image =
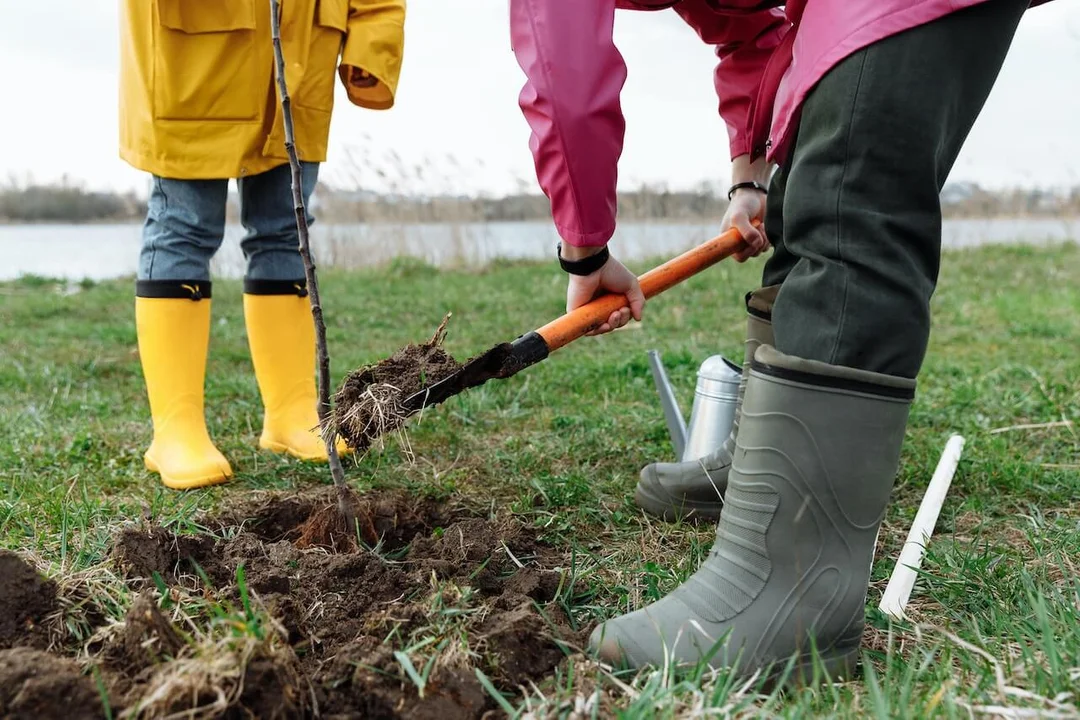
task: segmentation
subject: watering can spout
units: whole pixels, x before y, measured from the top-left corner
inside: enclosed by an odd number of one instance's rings
[[[682,458],[685,449],[687,438],[687,430],[685,421],[674,394],[673,390],[658,352],[650,349],[647,354],[652,374],[662,406],[665,419],[675,453],[677,458]]]

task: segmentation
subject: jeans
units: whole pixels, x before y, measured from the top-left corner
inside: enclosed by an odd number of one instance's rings
[[[940,191],[970,130],[992,89],[1028,0],[992,0],[878,41],[835,65],[805,99],[791,156],[772,177],[764,224],[775,249],[765,266],[762,286],[781,285],[771,314],[777,350],[804,358],[908,378],[917,377],[926,352],[930,330],[930,300],[936,285],[940,263],[941,223]]]
[[[225,229],[228,179],[180,180],[154,176],[144,229],[137,276],[139,280],[208,281],[210,261],[222,243]],[[240,202],[240,220],[246,231],[241,246],[247,265],[246,278],[250,280],[291,281],[304,278],[304,268],[298,248],[298,239],[291,188],[291,168],[286,164],[260,174],[237,179]],[[304,200],[307,207],[318,176],[319,163],[302,163],[302,180]],[[308,224],[315,220],[308,212]]]

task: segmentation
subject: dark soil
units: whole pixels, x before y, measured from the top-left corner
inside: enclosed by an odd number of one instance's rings
[[[0,620],[0,649],[21,646],[44,648],[48,643],[48,634],[40,624],[56,607],[56,584],[42,577],[14,553],[0,549]]]
[[[20,647],[0,651],[0,718],[64,718],[68,720],[87,720],[105,716],[102,699],[92,679],[84,674],[74,661],[29,648]]]
[[[126,529],[119,534],[114,549],[114,561],[127,576],[152,579],[154,571],[159,573],[166,582],[175,583],[186,577],[191,582],[198,582],[201,571],[207,573],[212,581],[222,582],[219,566],[214,557],[215,540],[210,536],[177,535],[156,526]]]
[[[119,634],[103,648],[101,659],[107,667],[119,671],[123,677],[137,677],[142,670],[176,656],[184,645],[184,641],[173,625],[159,610],[156,600],[148,592],[139,595],[126,614],[123,626]]]
[[[358,718],[477,718],[499,707],[477,679],[477,668],[506,694],[547,677],[585,638],[554,600],[564,579],[555,569],[563,560],[562,554],[538,540],[535,532],[510,519],[480,517],[458,508],[396,492],[356,495],[354,507],[362,543],[343,553],[303,541],[312,519],[337,503],[334,490],[314,496],[272,499],[199,520],[214,536],[179,535],[155,526],[128,529],[116,536],[112,557],[138,595],[120,628],[89,648],[115,710],[130,707],[146,694],[152,677],[184,653],[191,627],[177,627],[161,609],[155,574],[166,584],[238,605],[237,567],[241,565],[255,605],[264,609],[282,627],[281,652],[253,656],[245,668],[242,690],[223,717],[307,717]],[[1,630],[18,645],[29,637],[24,629],[57,601],[52,586],[14,556],[0,555],[0,576],[18,581],[0,584]],[[470,652],[449,653],[433,665],[422,696],[393,653],[426,636],[441,637],[433,626],[441,620],[436,607],[470,608],[465,632]],[[35,676],[17,674],[21,655],[0,665],[0,717],[8,717],[6,688],[12,683],[69,683],[68,695],[91,689],[87,717],[101,717],[101,703],[95,686],[71,661],[48,654],[49,663],[34,662]],[[77,717],[78,706],[65,702],[65,716]],[[54,702],[61,694],[50,691],[43,698]]]
[[[481,385],[489,380],[508,378],[520,370],[509,343],[502,343],[462,364],[442,349],[448,317],[428,342],[419,345],[409,344],[388,358],[350,373],[335,396],[334,418],[338,432],[349,446],[363,452],[378,438],[401,428],[409,417],[424,407],[437,404],[467,389]],[[452,376],[452,380],[440,386],[417,407],[409,406],[406,399]]]

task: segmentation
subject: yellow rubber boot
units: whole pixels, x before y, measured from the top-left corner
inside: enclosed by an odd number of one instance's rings
[[[204,399],[205,368],[209,341],[211,301],[196,290],[197,299],[162,296],[136,298],[136,322],[140,357],[153,421],[154,438],[144,457],[146,468],[160,474],[163,484],[173,489],[192,489],[224,482],[232,476],[232,470],[227,460],[211,441],[205,424]],[[140,295],[144,295],[146,285],[168,286],[163,280],[140,284]]]
[[[249,280],[245,282],[244,307],[246,326],[253,364],[264,407],[264,421],[259,446],[276,453],[286,453],[301,460],[325,462],[328,456],[319,431],[315,374],[316,356],[314,322],[303,282],[255,281]],[[338,437],[337,448],[339,455],[348,454],[347,446]]]

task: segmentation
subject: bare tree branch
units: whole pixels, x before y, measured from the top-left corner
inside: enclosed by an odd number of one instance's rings
[[[291,167],[291,184],[295,215],[299,239],[299,251],[303,260],[309,296],[316,333],[316,348],[318,364],[318,414],[322,437],[326,446],[332,478],[339,492],[339,502],[348,527],[353,527],[351,520],[351,509],[347,501],[347,486],[344,472],[336,447],[337,432],[333,424],[330,402],[330,367],[325,328],[316,273],[310,250],[308,226],[302,186],[302,172],[296,148],[291,105],[285,74],[285,67],[280,34],[280,8],[278,0],[270,0],[272,37],[275,59],[276,78],[283,116],[286,149]]]

